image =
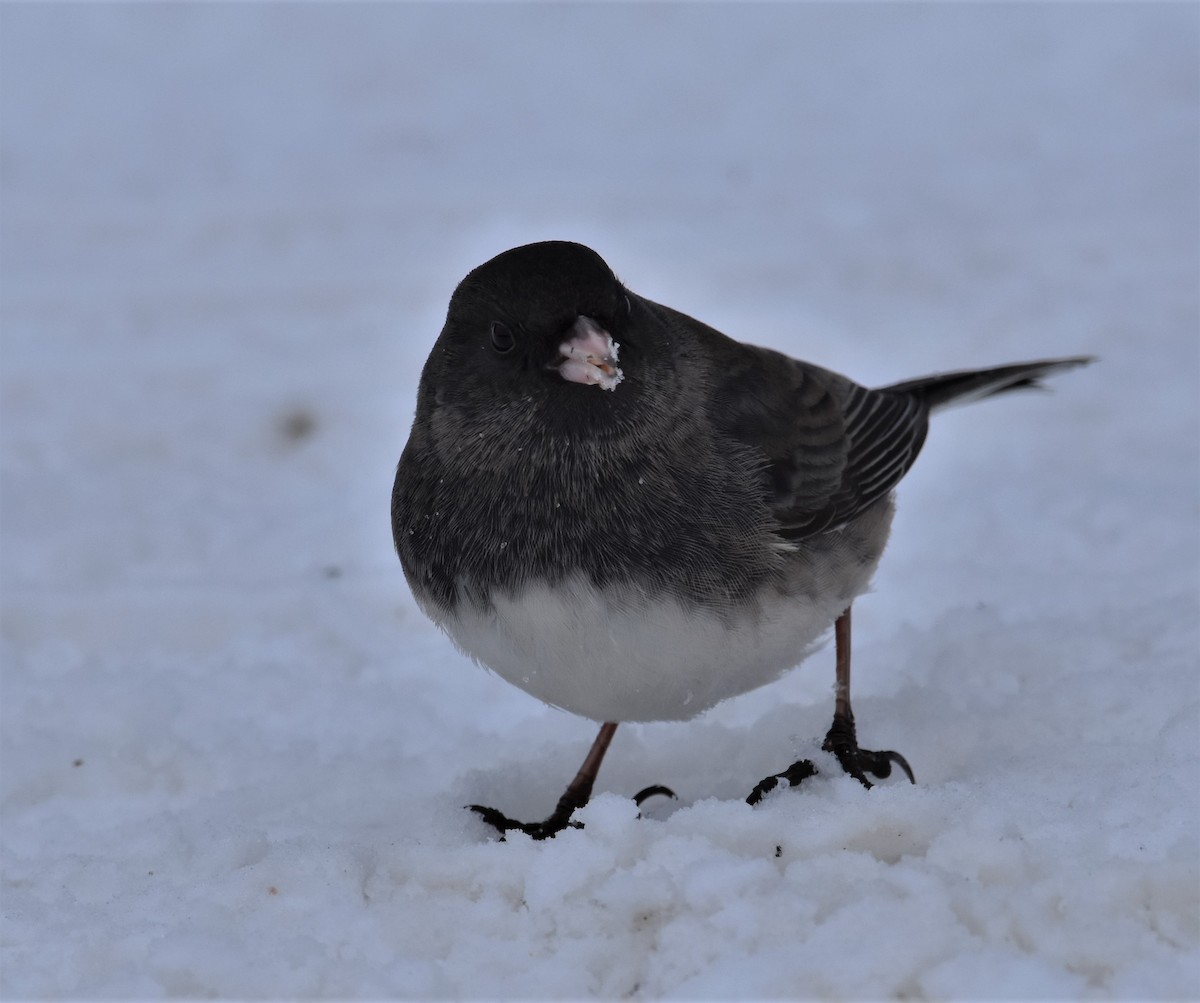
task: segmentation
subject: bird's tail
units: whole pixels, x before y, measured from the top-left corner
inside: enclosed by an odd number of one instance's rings
[[[1017,389],[1043,389],[1042,378],[1056,372],[1088,364],[1094,360],[1092,356],[1081,356],[1015,364],[981,370],[959,371],[928,376],[883,387],[881,391],[913,394],[922,400],[932,411],[952,404],[966,403]]]

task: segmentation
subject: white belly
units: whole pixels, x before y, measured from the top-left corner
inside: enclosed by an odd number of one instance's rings
[[[429,602],[424,609],[467,655],[540,700],[596,721],[688,720],[726,699],[767,684],[804,660],[841,613],[867,589],[886,542],[894,509],[889,496],[843,527],[808,539],[799,546],[781,546],[782,571],[778,581],[727,610],[691,608],[632,584],[602,593],[583,575],[569,576],[556,586],[528,586],[515,592],[492,591],[487,604],[459,601],[452,611]],[[482,593],[463,584],[465,596]]]
[[[494,597],[491,610],[461,609],[453,616],[438,619],[460,649],[516,686],[547,703],[597,721],[683,720],[693,717],[721,701],[771,682],[810,654],[815,643],[867,583],[869,568],[861,579],[816,600],[802,595],[784,595],[776,588],[763,589],[752,612],[722,615],[711,611],[689,612],[673,601],[651,601],[632,588],[617,601],[606,600],[592,584],[575,579],[556,588],[531,587],[513,596]]]

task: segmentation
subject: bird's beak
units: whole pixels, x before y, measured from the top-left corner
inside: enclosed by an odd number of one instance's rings
[[[613,390],[625,377],[617,365],[619,346],[607,331],[591,318],[580,315],[572,326],[565,341],[559,345],[559,358],[548,367],[557,370],[564,380],[587,385],[597,385],[605,390]]]

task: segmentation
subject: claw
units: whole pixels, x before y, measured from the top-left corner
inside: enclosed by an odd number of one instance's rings
[[[898,765],[907,776],[910,782],[915,784],[915,776],[906,759],[900,754],[891,750],[874,751],[862,749],[858,746],[853,718],[836,716],[822,746],[823,750],[834,754],[845,772],[868,788],[874,786],[865,774],[870,773],[878,779],[886,779],[891,775],[893,763]]]
[[[520,822],[505,815],[498,810],[487,806],[467,805],[468,809],[478,814],[482,820],[500,832],[502,842],[507,831],[521,831],[535,840],[542,840],[553,837],[566,828],[583,828],[583,823],[569,819],[569,815],[563,816],[557,811],[544,821],[532,823]]]
[[[835,715],[834,721],[823,743],[823,750],[834,754],[844,771],[868,788],[874,786],[865,774],[869,773],[878,779],[890,777],[894,763],[902,769],[910,781],[915,784],[914,774],[906,759],[900,754],[892,750],[876,751],[859,749],[853,718]],[[783,779],[795,786],[819,772],[809,760],[800,760],[781,773],[767,777],[756,786],[746,800],[753,807]]]
[[[638,792],[633,799],[636,805],[640,808],[645,801],[654,796],[664,796],[677,800],[677,796],[672,789],[662,785],[651,785]]]
[[[759,782],[746,799],[746,803],[752,806],[756,805],[763,797],[777,786],[780,780],[787,780],[791,786],[799,785],[804,779],[816,775],[818,771],[814,765],[808,760],[801,760],[794,763],[783,772],[770,776]]]
[[[511,818],[494,808],[476,804],[465,806],[470,810],[478,814],[483,821],[497,830],[503,841],[508,831],[520,831],[538,841],[553,837],[567,828],[584,829],[584,824],[571,818],[573,811],[583,805],[564,795],[553,813],[546,819],[540,822],[521,822]],[[652,785],[639,792],[633,799],[639,808],[650,797],[661,795],[677,798],[672,790],[662,785]]]

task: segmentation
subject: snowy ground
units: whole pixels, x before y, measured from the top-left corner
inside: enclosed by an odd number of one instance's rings
[[[1200,676],[1198,664],[1198,7],[1194,5],[826,6],[4,5],[0,10],[2,222],[3,996],[74,997],[1195,998],[1200,992]],[[583,829],[544,844],[495,840],[461,805],[478,799],[530,818],[548,812],[593,737],[592,725],[539,704],[463,660],[414,608],[391,549],[386,510],[393,466],[406,437],[420,368],[460,275],[504,246],[552,236],[593,243],[633,288],[727,330],[878,384],[942,369],[1089,351],[1103,361],[1057,380],[1053,394],[1016,397],[942,415],[900,495],[900,515],[873,594],[856,606],[856,708],[865,744],[902,749],[920,781],[865,790],[831,771],[752,810],[741,801],[757,779],[816,749],[831,714],[832,653],[692,723],[621,728]],[[637,820],[628,794],[658,781],[682,795]]]

